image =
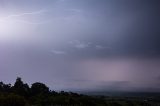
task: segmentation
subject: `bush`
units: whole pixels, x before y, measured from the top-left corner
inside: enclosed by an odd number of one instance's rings
[[[9,94],[5,95],[0,95],[0,106],[25,106],[26,102],[24,98],[20,96],[13,94]]]

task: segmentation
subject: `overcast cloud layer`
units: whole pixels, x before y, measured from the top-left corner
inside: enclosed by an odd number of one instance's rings
[[[160,51],[160,12],[159,14],[160,6],[160,2],[157,0],[13,0],[0,0],[0,80],[4,81],[4,82],[13,84],[17,76],[22,77],[26,81],[30,83],[37,81],[43,82],[50,86],[52,89],[59,90],[94,90],[109,91],[113,90],[120,91],[160,91],[160,57],[159,59]]]

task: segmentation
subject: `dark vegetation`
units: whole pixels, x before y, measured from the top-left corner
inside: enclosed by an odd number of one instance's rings
[[[115,97],[97,96],[89,96],[75,93],[71,92],[63,92],[65,91],[57,92],[53,91],[48,88],[45,84],[38,82],[32,84],[30,88],[28,84],[22,82],[21,78],[17,78],[15,83],[12,87],[11,84],[5,84],[2,82],[0,82],[0,106],[160,106],[160,99],[156,98],[146,97],[141,98],[139,97]]]

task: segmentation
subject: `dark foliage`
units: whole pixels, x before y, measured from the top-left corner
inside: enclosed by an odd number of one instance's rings
[[[22,79],[18,77],[16,80],[16,81],[13,87],[12,88],[13,93],[26,97],[28,97],[30,94],[30,89],[28,85],[29,84],[24,84],[22,80],[20,80]]]
[[[32,84],[30,88],[27,83],[24,83],[19,76],[16,80],[15,84],[12,87],[11,84],[5,84],[2,82],[0,82],[0,106],[160,106],[160,101],[159,97],[155,98],[137,98],[139,97],[135,98],[115,97],[95,96],[89,96],[75,93],[71,92],[64,92],[66,91],[57,92],[50,90],[45,84],[38,82]]]
[[[34,83],[33,83],[31,87],[31,94],[33,95],[44,94],[48,94],[49,93],[49,89],[45,84],[38,82]]]
[[[45,84],[38,82],[32,84],[30,88],[26,82],[25,84],[19,76],[16,80],[15,84],[12,87],[11,84],[5,84],[2,82],[0,82],[0,106],[24,106],[28,105],[28,106],[32,105],[37,106],[46,106],[61,105],[65,106],[63,105],[71,106],[69,105],[78,106],[84,106],[82,105],[89,106],[99,106],[100,103],[101,105],[102,106],[106,106],[104,100],[96,98],[90,97],[91,96],[81,95],[76,93],[70,92],[60,91],[62,92],[56,92],[49,89]]]

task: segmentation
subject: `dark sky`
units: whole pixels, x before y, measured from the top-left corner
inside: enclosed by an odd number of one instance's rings
[[[160,91],[160,14],[160,0],[13,0],[0,0],[0,80],[4,81],[4,82],[13,84],[17,76],[22,77],[24,81],[30,84],[36,81],[39,81],[45,83],[53,89],[58,90],[104,90],[108,91],[112,90],[121,91]]]

